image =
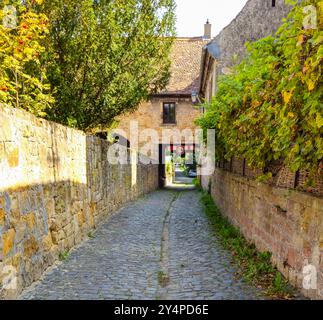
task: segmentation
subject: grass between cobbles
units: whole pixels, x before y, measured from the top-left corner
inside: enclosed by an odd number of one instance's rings
[[[271,252],[259,252],[256,248],[254,244],[246,240],[239,230],[232,225],[227,218],[222,215],[213,200],[210,194],[202,190],[197,186],[201,193],[201,200],[204,206],[205,212],[212,226],[214,231],[226,249],[230,250],[234,258],[238,265],[238,270],[237,275],[242,277],[245,281],[250,283],[263,290],[266,295],[274,299],[294,299],[296,292],[289,284],[285,277],[271,263]]]

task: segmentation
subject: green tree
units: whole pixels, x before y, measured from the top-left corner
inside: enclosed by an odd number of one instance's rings
[[[104,128],[110,125],[116,116],[133,109],[143,100],[166,85],[169,77],[169,54],[174,34],[174,0],[45,0],[41,10],[49,17],[50,25],[50,32],[46,41],[46,62],[49,72],[48,77],[51,83],[57,103],[49,112],[49,118],[56,121],[88,131],[95,129],[99,127]]]

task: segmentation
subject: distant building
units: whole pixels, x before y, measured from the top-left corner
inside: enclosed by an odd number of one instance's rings
[[[139,133],[146,129],[153,129],[157,131],[159,136],[159,143],[162,143],[161,139],[162,135],[161,133],[163,129],[169,129],[173,131],[180,130],[189,129],[193,130],[197,128],[193,121],[200,115],[201,111],[196,102],[200,81],[200,70],[202,50],[205,45],[211,40],[211,25],[208,21],[205,25],[205,33],[203,37],[183,38],[176,38],[171,52],[171,75],[169,83],[166,89],[152,96],[148,102],[143,102],[136,111],[123,115],[117,119],[119,121],[118,128],[126,132],[128,139],[132,138],[130,130],[130,122],[136,120],[139,126]],[[192,143],[195,141],[188,141]]]

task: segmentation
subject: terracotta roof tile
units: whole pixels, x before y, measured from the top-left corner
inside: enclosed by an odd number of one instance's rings
[[[198,92],[199,83],[200,69],[202,50],[202,48],[208,43],[200,37],[196,38],[179,38],[175,39],[172,50],[171,55],[171,59],[172,63],[171,68],[171,76],[170,81],[167,87],[164,91],[160,92],[160,94],[190,94],[194,91]]]

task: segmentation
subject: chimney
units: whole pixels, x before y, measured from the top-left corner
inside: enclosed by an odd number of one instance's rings
[[[204,26],[204,39],[206,40],[210,40],[211,38],[212,26],[213,25],[209,23],[209,20],[207,20],[206,24]]]

